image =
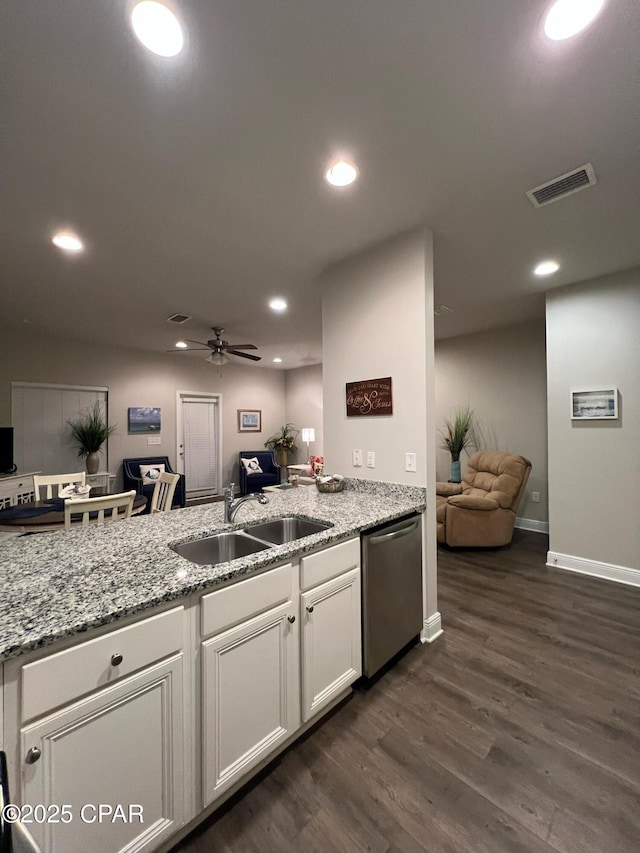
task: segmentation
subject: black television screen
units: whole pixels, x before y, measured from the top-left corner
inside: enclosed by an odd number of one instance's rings
[[[0,473],[11,473],[14,471],[13,452],[13,427],[0,427]]]

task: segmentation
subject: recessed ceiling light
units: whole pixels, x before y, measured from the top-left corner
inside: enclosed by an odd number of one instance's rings
[[[176,348],[180,348],[183,349],[188,348],[188,344],[184,341],[177,341],[175,345]]]
[[[144,46],[155,54],[165,57],[174,57],[182,50],[184,39],[181,26],[178,20],[171,10],[161,3],[151,0],[144,0],[135,6],[131,14],[131,23],[135,34]]]
[[[287,303],[284,299],[280,298],[274,298],[269,302],[269,306],[273,311],[278,312],[283,312],[288,308]]]
[[[282,363],[282,358],[278,357],[277,357],[273,359],[273,363]]]
[[[547,37],[553,40],[563,40],[571,37],[587,27],[596,17],[604,5],[605,0],[556,0],[546,16],[544,30]]]
[[[67,252],[74,253],[81,252],[84,248],[83,243],[75,233],[68,231],[61,231],[54,234],[51,241],[57,247]]]
[[[340,187],[348,186],[354,182],[358,176],[358,170],[354,165],[344,160],[340,160],[328,167],[325,173],[325,180],[333,186]]]
[[[541,277],[550,275],[558,271],[559,267],[558,263],[552,260],[548,260],[538,264],[534,270],[534,274]]]

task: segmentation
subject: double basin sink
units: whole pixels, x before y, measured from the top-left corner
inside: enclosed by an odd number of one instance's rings
[[[288,516],[264,522],[248,525],[240,530],[222,532],[199,539],[169,546],[179,555],[193,562],[205,565],[214,565],[243,557],[329,529],[333,524]]]

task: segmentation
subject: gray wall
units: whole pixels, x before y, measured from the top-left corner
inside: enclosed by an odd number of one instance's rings
[[[548,504],[545,325],[542,319],[535,322],[437,341],[435,349],[436,369],[435,379],[437,424],[439,430],[455,408],[469,405],[477,415],[480,425],[481,449],[496,449],[520,454],[532,461],[532,470],[525,494],[518,510],[519,517],[544,523],[548,522]],[[437,471],[438,480],[446,481],[450,476],[450,455],[446,449],[440,448],[441,438],[438,433]],[[530,496],[533,491],[540,492],[540,503],[533,503]],[[468,454],[462,457],[464,467]]]
[[[629,569],[640,569],[640,268],[627,272],[550,292],[547,298],[549,490],[550,514],[550,551]],[[604,388],[617,385],[619,392],[619,418],[615,422],[572,421],[570,415],[570,394],[572,390]]]
[[[108,386],[110,421],[118,425],[117,432],[109,439],[109,469],[113,474],[121,472],[121,458],[137,456],[167,455],[176,465],[176,391],[222,393],[223,437],[223,483],[238,479],[237,456],[239,450],[261,449],[266,438],[285,422],[285,371],[229,364],[221,368],[208,364],[201,356],[182,353],[151,354],[135,350],[84,345],[53,338],[45,338],[26,327],[22,333],[2,331],[0,339],[0,425],[10,425],[11,381]],[[162,410],[161,446],[148,446],[144,435],[127,435],[127,409],[131,406],[160,406]],[[258,434],[237,433],[237,412],[239,408],[262,409],[262,432]]]
[[[315,431],[315,441],[309,445],[309,453],[313,455],[323,455],[323,387],[322,364],[317,364],[286,371],[285,378],[286,420],[296,425],[300,430],[304,427],[312,427]],[[295,456],[295,462],[302,463],[307,461],[307,447],[300,434],[297,440],[297,452]]]

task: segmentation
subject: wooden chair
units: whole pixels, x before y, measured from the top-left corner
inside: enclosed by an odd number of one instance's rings
[[[155,484],[151,501],[150,514],[154,514],[171,510],[174,493],[177,485],[180,480],[180,475],[165,472],[160,474]]]
[[[45,499],[50,499],[58,495],[53,495],[53,486],[57,486],[57,493],[66,486],[73,484],[80,484],[85,487],[86,477],[86,472],[77,472],[79,473],[46,475],[34,474],[33,479],[35,500],[41,500],[40,487],[46,487]]]
[[[78,526],[87,526],[94,523],[99,523],[130,519],[136,494],[135,489],[131,491],[117,494],[77,500],[73,499],[65,499],[64,512],[64,523],[65,529]],[[82,515],[81,521],[76,520],[72,524],[72,516]],[[111,510],[110,514],[105,514],[105,510]],[[95,518],[90,518],[90,514],[95,514]]]

